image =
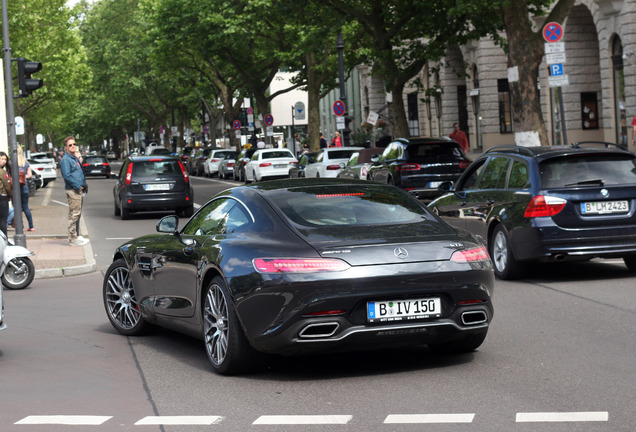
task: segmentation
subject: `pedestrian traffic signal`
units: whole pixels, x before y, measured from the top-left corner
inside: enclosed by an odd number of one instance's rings
[[[44,82],[40,79],[35,79],[31,78],[31,74],[40,71],[43,65],[39,62],[33,62],[22,57],[17,59],[18,67],[19,97],[25,97],[31,94],[31,92],[42,87]]]

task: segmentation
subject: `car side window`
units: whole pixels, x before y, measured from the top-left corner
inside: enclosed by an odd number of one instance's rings
[[[224,232],[225,226],[225,218],[228,213],[237,202],[233,199],[221,198],[210,202],[203,208],[187,223],[182,232],[184,235],[212,235]]]
[[[324,156],[324,152],[322,151],[320,151],[316,157],[315,160],[315,162],[322,162]]]
[[[130,164],[130,160],[125,160],[127,161],[123,164],[119,174],[119,181],[122,182],[124,181],[125,173],[126,175],[128,165]]]
[[[470,190],[475,189],[478,180],[485,166],[486,160],[482,160],[474,163],[470,166],[470,170],[468,174],[464,177],[458,185],[457,190]]]
[[[500,189],[505,187],[506,175],[510,160],[504,157],[495,157],[490,160],[486,167],[483,175],[478,185],[478,189]]]
[[[380,158],[380,162],[383,162],[392,158],[392,156],[394,153],[394,144],[389,144],[385,149],[382,154]]]
[[[513,160],[510,172],[508,183],[508,188],[513,189],[525,189],[530,187],[530,182],[529,171],[528,166],[524,163],[517,160]]]
[[[250,224],[251,218],[244,207],[240,204],[235,204],[230,210],[227,216],[224,231],[227,235],[241,230],[241,228],[246,226]]]

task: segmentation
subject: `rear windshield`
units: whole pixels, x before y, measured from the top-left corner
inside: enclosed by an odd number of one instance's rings
[[[108,163],[108,162],[107,158],[98,156],[89,156],[91,157],[86,157],[84,158],[84,162],[92,164],[101,163]]]
[[[178,160],[170,160],[146,161],[135,161],[133,164],[133,176],[151,176],[161,174],[177,174],[181,175],[181,170],[178,164]]]
[[[425,236],[451,232],[450,228],[439,222],[422,207],[416,200],[399,190],[382,186],[365,185],[347,186],[324,185],[318,186],[293,187],[289,189],[270,191],[268,196],[302,234],[315,240],[370,239],[380,237],[384,238]]]
[[[609,154],[584,154],[550,159],[543,161],[540,165],[541,180],[543,188],[549,188],[582,185],[601,185],[636,184],[636,160],[633,155]]]
[[[346,159],[350,158],[353,153],[358,151],[360,150],[330,150],[328,154],[329,154],[329,159]]]
[[[288,151],[275,151],[271,152],[263,152],[261,156],[262,159],[283,158],[293,158],[293,155]]]
[[[235,152],[227,151],[223,151],[221,152],[215,152],[213,157],[217,159],[223,159],[227,158],[228,155],[230,155],[233,157],[237,156]]]
[[[171,151],[167,149],[163,148],[159,148],[151,151],[151,154],[154,155],[170,155]]]
[[[451,142],[442,142],[440,143],[432,143],[412,144],[407,147],[406,153],[409,160],[447,160],[451,161],[464,159],[458,145]]]

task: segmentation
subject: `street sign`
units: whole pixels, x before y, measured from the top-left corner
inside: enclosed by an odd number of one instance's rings
[[[236,130],[240,130],[241,128],[241,122],[239,120],[235,120],[233,123],[233,128]]]
[[[377,122],[379,118],[379,114],[378,113],[374,111],[370,111],[366,122],[372,125],[376,125]]]
[[[559,53],[564,53],[565,51],[565,43],[563,42],[559,42],[557,43],[544,43],[544,50],[546,54]]]
[[[551,64],[550,67],[550,76],[559,76],[564,75],[564,69],[562,64]]]
[[[41,134],[37,134],[36,137],[36,143],[39,144],[43,144],[44,142],[44,136]]]
[[[247,114],[252,115],[253,115],[253,109],[252,107],[248,107],[246,110]]]
[[[296,120],[304,120],[305,118],[305,105],[301,100],[294,105],[294,116]]]
[[[345,112],[345,103],[340,100],[336,100],[333,106],[333,111],[336,116],[343,116]]]
[[[264,121],[267,127],[268,126],[272,126],[274,121],[274,119],[272,115],[270,114],[266,114],[264,117]]]
[[[565,52],[560,52],[558,53],[554,53],[546,54],[546,62],[549,66],[550,65],[558,63],[566,63],[566,56]]]
[[[24,119],[20,116],[16,116],[15,119],[15,131],[16,135],[24,135],[25,133],[25,128]]]
[[[557,76],[552,76],[548,77],[549,86],[550,88],[568,86],[569,84],[569,80],[568,75],[559,75]]]
[[[345,118],[343,117],[337,117],[336,120],[336,129],[339,130],[345,129]]]
[[[562,26],[558,23],[554,22],[550,22],[544,26],[543,31],[543,36],[546,42],[552,43],[560,41],[564,33]]]

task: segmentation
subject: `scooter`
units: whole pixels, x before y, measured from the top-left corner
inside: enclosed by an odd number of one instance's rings
[[[35,274],[35,266],[29,257],[35,254],[23,246],[15,245],[8,241],[4,251],[3,261],[4,263],[4,270],[1,277],[2,285],[8,289],[16,290],[26,288],[33,281]]]

